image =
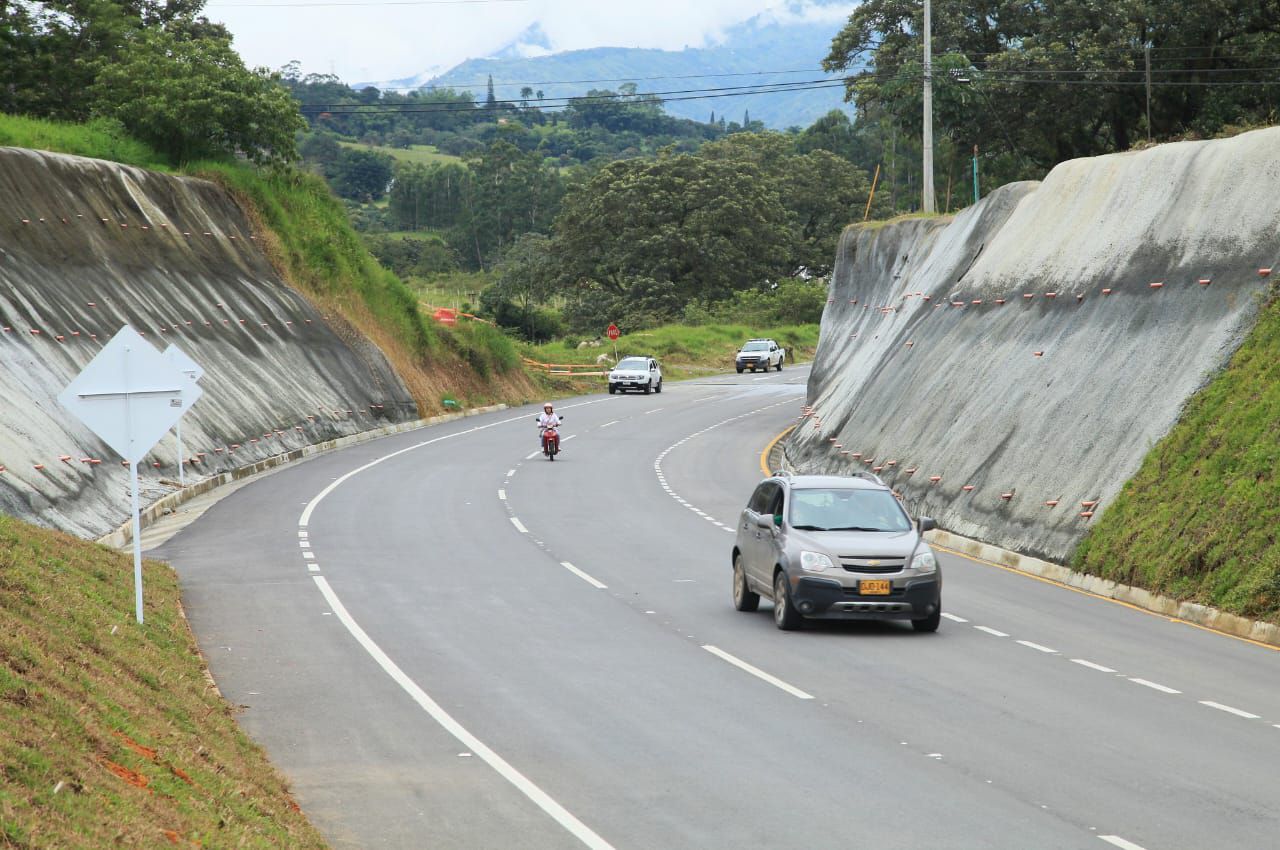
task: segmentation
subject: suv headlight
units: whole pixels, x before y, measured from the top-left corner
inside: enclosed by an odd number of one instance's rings
[[[936,557],[932,551],[927,545],[922,543],[917,549],[912,560],[912,567],[921,572],[935,572],[937,568],[937,564]]]
[[[823,572],[834,568],[832,561],[826,554],[809,551],[802,551],[800,554],[800,564],[803,570],[811,572]]]

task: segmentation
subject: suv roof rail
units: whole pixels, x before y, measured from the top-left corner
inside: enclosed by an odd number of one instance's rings
[[[853,474],[853,477],[863,478],[881,486],[886,486],[884,481],[877,475],[871,472],[863,471],[858,471]]]

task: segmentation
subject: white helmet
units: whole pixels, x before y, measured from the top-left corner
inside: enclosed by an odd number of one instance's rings
[[[543,408],[548,411],[553,409],[553,404],[549,401],[544,403]]]

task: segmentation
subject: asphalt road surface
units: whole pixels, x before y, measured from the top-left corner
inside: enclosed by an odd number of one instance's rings
[[[224,695],[244,708],[240,721],[290,779],[304,810],[337,848],[1001,848],[1280,848],[1280,653],[960,557],[943,555],[945,621],[937,634],[917,634],[905,623],[818,625],[791,634],[775,630],[767,601],[753,615],[734,611],[730,598],[732,528],[760,472],[760,451],[800,413],[807,370],[793,369],[670,384],[659,395],[594,396],[564,402],[563,454],[552,464],[537,454],[536,409],[497,412],[371,442],[295,465],[234,491],[153,553],[177,567],[191,623]]]

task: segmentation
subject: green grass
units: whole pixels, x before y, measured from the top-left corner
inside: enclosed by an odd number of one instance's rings
[[[1189,401],[1179,422],[1149,453],[1143,464],[1078,547],[1071,564],[1075,569],[1185,600],[1206,604],[1243,616],[1280,622],[1280,438],[1280,302],[1274,298],[1262,309],[1259,321],[1225,371]]]
[[[0,515],[0,758],[0,847],[140,847],[183,846],[321,848],[326,844],[293,803],[283,778],[269,765],[264,753],[237,728],[234,708],[208,686],[202,659],[179,607],[177,576],[163,564],[145,564],[146,622],[140,626],[133,619],[132,559],[121,553]]]
[[[82,124],[59,123],[13,115],[0,114],[0,146],[8,146],[53,151],[101,159],[163,171],[170,170],[164,159],[146,145],[129,137],[118,123],[105,119]]]
[[[742,325],[708,325],[702,326],[668,325],[619,337],[616,348],[619,356],[643,354],[655,356],[662,365],[664,378],[676,379],[733,370],[735,354],[746,340],[753,337],[772,337],[787,350],[787,364],[811,360],[817,344],[818,325],[805,325],[759,328]],[[577,348],[579,340],[569,339],[538,346],[525,346],[525,355],[540,362],[563,364],[589,364],[602,354],[607,354],[612,361],[615,346],[604,338],[598,347]]]
[[[479,293],[493,283],[493,275],[483,272],[466,272],[460,271],[423,278],[409,277],[405,283],[412,289],[421,301],[439,307],[461,308],[464,303],[468,303],[474,307],[478,304]]]
[[[440,163],[452,163],[463,164],[463,158],[441,152],[436,147],[429,145],[412,145],[409,149],[370,145],[356,142],[342,141],[338,143],[347,148],[369,151],[388,154],[398,161],[426,165]]]

